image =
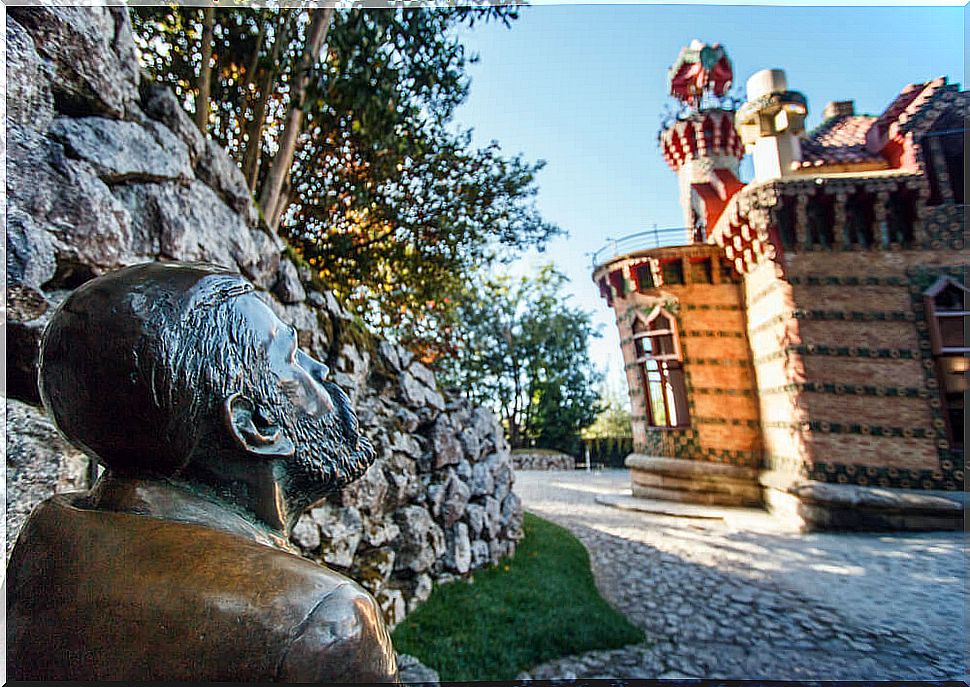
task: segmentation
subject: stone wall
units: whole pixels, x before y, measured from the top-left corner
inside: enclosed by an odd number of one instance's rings
[[[548,451],[541,451],[531,452],[526,449],[513,451],[512,460],[514,469],[519,470],[574,470],[576,466],[576,460],[573,456],[563,453]]]
[[[377,447],[378,459],[362,480],[318,506],[300,520],[292,536],[306,555],[352,575],[375,595],[392,625],[428,596],[434,581],[492,563],[511,553],[521,535],[522,505],[512,490],[513,474],[508,447],[495,417],[439,390],[433,374],[404,350],[370,334],[327,293],[311,289],[309,276],[284,256],[284,242],[261,223],[240,170],[223,150],[201,135],[171,92],[140,76],[127,11],[113,7],[11,7],[7,17],[8,94],[7,329],[8,353],[7,550],[31,507],[53,492],[88,487],[88,459],[61,440],[39,406],[35,368],[39,337],[54,307],[85,280],[126,265],[152,260],[203,260],[235,268],[252,281],[279,316],[299,328],[301,344],[334,369],[334,380],[348,391],[358,410],[361,426]]]

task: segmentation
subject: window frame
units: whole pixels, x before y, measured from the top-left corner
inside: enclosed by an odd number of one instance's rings
[[[964,438],[950,420],[950,410],[948,399],[950,392],[947,385],[948,367],[947,363],[949,359],[970,357],[970,349],[965,338],[963,347],[944,346],[944,338],[940,320],[944,318],[959,318],[964,319],[970,317],[970,310],[967,306],[967,298],[970,290],[956,279],[949,276],[941,276],[933,285],[924,292],[924,306],[938,382],[939,398],[942,408],[947,438],[951,447],[964,448]],[[938,295],[951,286],[955,287],[963,293],[963,310],[937,310],[936,299]],[[966,321],[962,330],[966,336]],[[960,411],[959,407],[952,410]]]
[[[967,309],[966,302],[967,294],[970,294],[970,290],[954,278],[947,276],[942,276],[931,287],[924,292],[924,304],[930,336],[933,356],[962,355],[970,354],[970,346],[954,347],[944,346],[943,332],[939,322],[940,318],[963,318],[970,317],[970,309]],[[948,310],[938,311],[935,300],[938,295],[950,286],[954,286],[964,293],[964,310]]]
[[[637,372],[644,395],[645,403],[645,416],[650,430],[676,430],[690,427],[689,405],[682,361],[682,354],[676,320],[671,312],[658,305],[645,317],[637,315],[631,325],[632,339]],[[659,373],[661,388],[670,389],[670,393],[662,393],[659,400],[664,412],[664,424],[655,423],[653,397],[650,391],[651,382],[648,378],[647,362],[655,362],[656,370],[649,371]],[[664,353],[653,353],[660,348],[651,345],[648,353],[640,342],[644,339],[654,339],[668,336],[672,339],[671,351]],[[666,319],[667,327],[662,329],[652,329],[652,324],[662,316]],[[637,323],[644,325],[644,331],[636,332]],[[678,395],[682,402],[682,412],[678,412]],[[678,375],[671,376],[672,371],[680,372]],[[672,422],[672,416],[676,422]]]

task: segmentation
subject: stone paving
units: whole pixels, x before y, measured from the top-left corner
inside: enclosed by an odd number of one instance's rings
[[[520,678],[691,678],[789,680],[966,679],[968,648],[965,618],[967,602],[967,540],[964,532],[850,534],[793,532],[761,510],[711,509],[708,518],[679,517],[622,510],[596,502],[596,496],[611,498],[629,492],[627,470],[607,470],[598,472],[517,472],[515,485],[526,510],[567,527],[586,545],[600,593],[645,632],[647,642],[611,651],[600,651],[559,659],[534,668]]]

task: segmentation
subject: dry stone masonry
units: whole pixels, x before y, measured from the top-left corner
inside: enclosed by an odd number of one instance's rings
[[[513,465],[516,470],[573,470],[576,466],[576,458],[567,454],[545,450],[540,450],[533,452],[524,449],[515,451],[512,456]]]
[[[363,329],[329,294],[309,287],[311,276],[284,256],[285,243],[261,223],[240,170],[224,150],[203,137],[171,93],[140,74],[126,9],[113,7],[10,7],[7,18],[8,56],[8,200],[7,217],[8,354],[7,447],[7,550],[31,507],[51,493],[87,488],[91,469],[87,457],[62,441],[39,406],[35,369],[39,338],[53,309],[72,290],[90,278],[127,265],[152,260],[202,260],[236,268],[259,288],[264,299],[284,319],[299,328],[301,344],[334,369],[334,381],[348,391],[358,410],[360,423],[377,448],[378,458],[363,479],[302,516],[292,536],[305,555],[353,576],[375,595],[393,625],[429,596],[433,583],[493,563],[512,552],[522,533],[522,505],[514,491],[510,451],[495,417],[438,388],[433,373],[404,350]]]

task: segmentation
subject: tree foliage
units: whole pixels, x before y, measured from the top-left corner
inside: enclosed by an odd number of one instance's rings
[[[483,279],[459,302],[458,309],[462,324],[461,343],[455,356],[441,360],[438,366],[448,384],[457,388],[474,402],[491,407],[501,416],[513,448],[532,446],[577,452],[579,432],[594,421],[599,411],[597,385],[602,377],[588,358],[588,338],[599,335],[592,327],[589,314],[570,305],[562,290],[568,279],[550,264],[541,268],[534,277],[513,278],[506,275]]]
[[[583,439],[625,437],[632,437],[632,419],[626,389],[622,389],[604,379],[599,392],[600,402],[600,411],[594,422],[582,431]]]
[[[131,9],[144,67],[159,81],[172,85],[188,111],[207,107],[206,131],[239,161],[257,199],[279,198],[261,210],[344,303],[367,321],[431,359],[455,351],[456,297],[474,269],[493,265],[528,247],[541,246],[559,230],[542,219],[535,207],[536,175],[543,165],[503,155],[497,143],[473,147],[470,132],[457,129],[450,120],[456,108],[468,95],[467,65],[473,60],[458,37],[457,28],[495,19],[510,25],[519,11],[513,7],[474,7],[426,9],[335,10],[322,48],[307,70],[300,70],[319,10],[267,8],[258,10],[222,4],[211,15],[211,59],[204,65],[207,16],[201,8],[168,6]],[[277,195],[265,187],[278,167],[294,107],[300,108],[299,133]]]

